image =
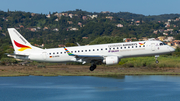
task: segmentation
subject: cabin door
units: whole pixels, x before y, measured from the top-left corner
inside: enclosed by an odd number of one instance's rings
[[[151,47],[152,51],[155,51],[155,43],[151,43]]]

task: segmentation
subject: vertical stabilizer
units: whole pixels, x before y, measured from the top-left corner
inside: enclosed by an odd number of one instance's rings
[[[10,34],[11,41],[13,45],[15,52],[19,52],[17,53],[22,52],[34,50],[38,50],[36,49],[41,50],[42,50],[42,49],[32,46],[19,32],[14,28],[8,28],[9,36]]]

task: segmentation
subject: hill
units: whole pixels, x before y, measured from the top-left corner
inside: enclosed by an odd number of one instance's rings
[[[78,9],[74,11],[68,11],[59,13],[55,12],[51,13],[47,15],[43,14],[39,14],[27,12],[17,11],[7,11],[9,12],[0,11],[0,43],[1,41],[0,48],[0,58],[5,57],[4,53],[9,52],[7,53],[12,53],[13,49],[8,47],[12,46],[7,30],[7,28],[13,27],[17,29],[24,37],[34,45],[39,46],[45,44],[44,48],[58,47],[62,45],[67,45],[65,46],[73,45],[77,45],[74,43],[79,42],[81,45],[101,43],[101,38],[105,38],[109,43],[114,42],[118,42],[124,38],[133,38],[136,40],[140,39],[143,37],[155,38],[161,36],[165,33],[167,33],[166,37],[167,36],[172,36],[178,39],[180,39],[179,33],[180,23],[179,19],[180,15],[178,14],[168,14],[153,16],[146,16],[139,14],[135,14],[127,12],[120,12],[116,13],[110,12],[101,12],[99,13],[95,12],[91,12],[83,11]],[[168,21],[169,18],[172,21]],[[114,37],[117,40],[113,40]],[[171,30],[166,31],[170,28]],[[98,38],[100,39],[95,39]]]

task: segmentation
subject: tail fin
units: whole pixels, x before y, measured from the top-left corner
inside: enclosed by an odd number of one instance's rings
[[[14,28],[8,28],[9,36],[10,34],[11,41],[13,45],[15,52],[19,52],[31,50],[42,50],[42,49],[32,46],[19,32]]]

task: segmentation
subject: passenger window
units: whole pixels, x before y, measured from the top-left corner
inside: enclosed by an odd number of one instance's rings
[[[123,48],[126,49],[126,47]]]
[[[119,47],[116,48],[119,49]]]
[[[56,53],[59,54],[59,52]]]
[[[64,54],[66,53],[65,51]]]
[[[92,50],[95,51],[95,49]]]
[[[133,45],[132,48],[134,48]]]
[[[130,48],[129,45],[128,48]]]
[[[75,52],[76,54],[76,51]]]
[[[137,49],[137,46],[136,47]]]
[[[51,55],[51,53],[48,54]]]
[[[107,50],[107,48],[104,49]]]
[[[99,51],[99,49],[96,50]]]
[[[122,50],[122,47],[121,48]]]
[[[90,49],[89,52],[91,51]]]
[[[83,50],[80,51],[83,52]]]
[[[111,48],[108,49],[111,50]]]
[[[87,52],[87,50],[84,51]]]
[[[145,45],[142,46],[145,47]]]
[[[101,50],[103,50],[102,48]]]
[[[114,47],[113,49],[115,49]]]
[[[80,52],[79,49],[78,52]]]
[[[55,54],[54,52],[53,54]]]
[[[141,46],[142,45],[138,46],[141,47]]]
[[[62,55],[62,52],[61,53]]]
[[[73,53],[73,51],[70,52]]]

